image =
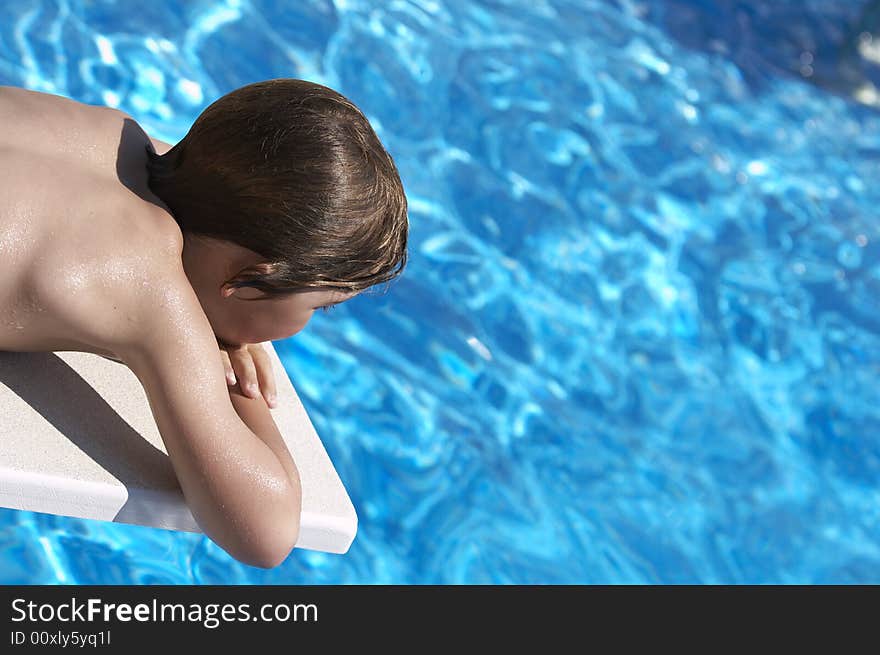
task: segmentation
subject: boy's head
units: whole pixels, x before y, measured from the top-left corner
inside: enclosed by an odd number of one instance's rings
[[[184,265],[217,336],[229,343],[249,343],[284,338],[301,330],[315,308],[350,297],[374,285],[390,281],[401,273],[407,261],[407,202],[397,168],[363,114],[351,101],[328,87],[300,79],[282,78],[246,85],[218,99],[202,112],[183,139],[162,156],[148,149],[149,188],[168,206],[185,236]]]

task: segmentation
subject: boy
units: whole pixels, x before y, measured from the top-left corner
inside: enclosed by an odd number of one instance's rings
[[[362,113],[348,99],[329,88],[303,80],[282,78],[247,85],[222,97],[204,110],[183,140],[173,147],[151,138],[123,111],[14,87],[0,87],[0,290],[0,350],[25,351],[79,350],[112,357],[128,366],[141,382],[188,505],[202,531],[234,557],[250,565],[271,568],[284,561],[298,539],[301,498],[300,475],[269,413],[275,389],[268,359],[258,343],[290,337],[303,329],[316,309],[325,309],[400,274],[407,262],[407,203],[397,169]]]

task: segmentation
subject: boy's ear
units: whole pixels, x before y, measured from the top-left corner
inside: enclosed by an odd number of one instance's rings
[[[227,284],[221,288],[221,294],[225,299],[235,294],[239,300],[255,300],[264,298],[268,295],[261,290],[251,287],[233,287]]]
[[[256,276],[261,276],[269,274],[275,271],[275,267],[272,263],[266,262],[255,263],[242,269],[231,279],[226,282],[221,288],[221,293],[224,298],[228,297],[234,293],[245,291],[252,293],[258,290],[249,287],[237,288],[231,285],[237,282],[249,280]]]
[[[267,275],[275,272],[276,266],[269,262],[261,262],[247,266],[240,270],[236,275],[234,279],[236,280],[243,279],[247,279],[256,275]]]

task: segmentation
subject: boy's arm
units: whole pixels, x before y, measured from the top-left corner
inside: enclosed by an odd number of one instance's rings
[[[255,399],[247,396],[243,393],[238,382],[234,386],[228,387],[231,401],[236,412],[242,420],[277,456],[289,477],[296,487],[301,489],[301,482],[298,470],[266,403],[262,396]]]
[[[283,461],[290,456],[266,408],[257,409],[248,397],[231,400],[215,336],[195,294],[179,264],[166,269],[158,265],[150,270],[150,292],[140,296],[139,305],[130,310],[123,336],[113,349],[142,383],[174,469],[194,518],[204,533],[239,561],[265,568],[274,567],[286,558],[298,539],[301,502],[299,476],[291,477],[291,467]],[[253,424],[253,429],[242,420],[238,410]]]

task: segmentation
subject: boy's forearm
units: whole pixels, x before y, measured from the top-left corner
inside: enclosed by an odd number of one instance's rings
[[[301,492],[301,483],[299,473],[294,461],[276,425],[265,400],[261,397],[255,399],[245,396],[242,392],[238,383],[229,389],[232,404],[239,416],[249,429],[271,449],[279,460],[295,488]]]

